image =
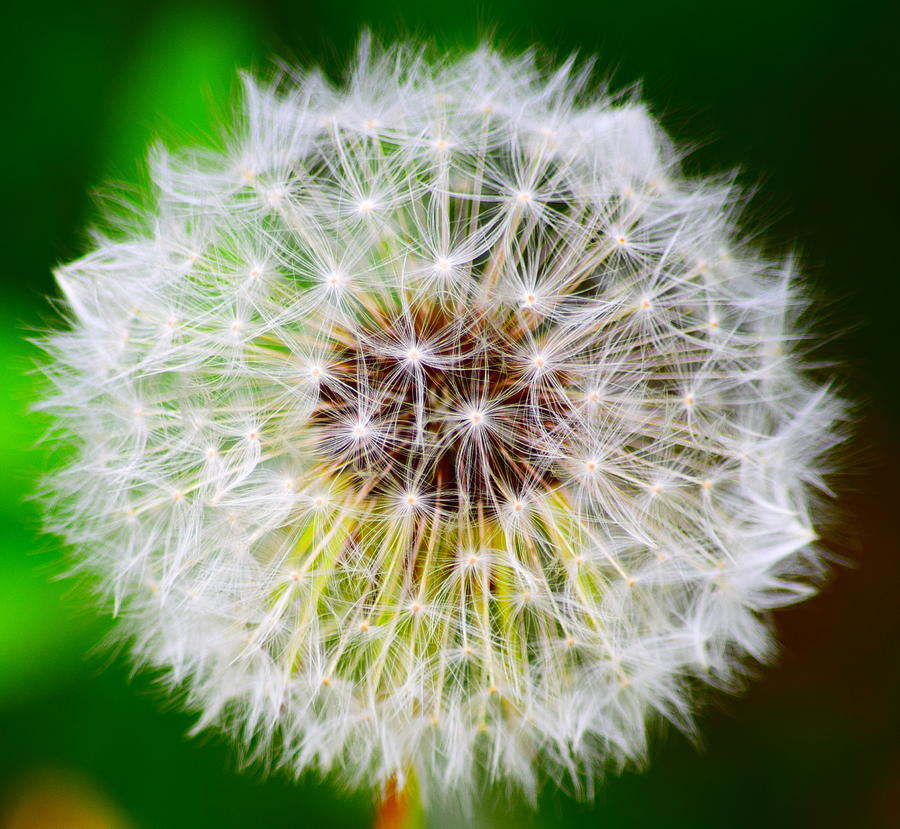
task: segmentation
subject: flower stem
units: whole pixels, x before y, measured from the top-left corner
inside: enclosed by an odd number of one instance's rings
[[[418,786],[415,779],[412,775],[407,775],[400,789],[395,775],[388,782],[375,816],[374,829],[424,829],[424,815],[419,794]]]

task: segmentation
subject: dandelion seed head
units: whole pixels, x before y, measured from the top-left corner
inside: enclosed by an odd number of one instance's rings
[[[152,205],[98,240],[94,251],[58,271],[69,327],[46,337],[47,408],[71,451],[46,484],[47,525],[74,546],[82,568],[100,578],[137,662],[168,672],[204,725],[223,728],[269,765],[341,773],[352,786],[379,787],[414,770],[428,799],[510,782],[531,794],[545,777],[588,797],[600,769],[644,759],[649,721],[660,716],[689,731],[696,684],[735,686],[747,660],[767,657],[773,639],[761,613],[809,595],[820,568],[814,506],[843,410],[833,391],[802,367],[804,293],[790,258],[777,263],[752,254],[736,228],[734,185],[692,180],[679,169],[678,153],[642,103],[608,98],[572,63],[547,76],[531,54],[508,59],[486,47],[434,66],[412,47],[383,52],[367,44],[346,84],[333,86],[318,74],[244,81],[243,103],[221,151],[156,151],[151,160]]]

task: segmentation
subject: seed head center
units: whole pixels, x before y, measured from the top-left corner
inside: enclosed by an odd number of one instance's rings
[[[495,319],[447,310],[434,303],[414,310],[404,310],[360,323],[340,338],[344,345],[318,383],[319,403],[312,419],[317,428],[322,463],[333,472],[348,473],[362,484],[374,481],[373,491],[394,492],[404,510],[440,508],[445,512],[478,510],[500,511],[524,489],[552,484],[554,472],[547,467],[546,452],[542,450],[546,424],[537,421],[536,411],[544,418],[563,420],[562,396],[543,392],[533,375],[550,370],[544,353],[532,356],[531,377],[522,371],[520,339],[527,335],[515,317]],[[409,493],[428,491],[426,501]],[[398,361],[410,370],[398,372]]]

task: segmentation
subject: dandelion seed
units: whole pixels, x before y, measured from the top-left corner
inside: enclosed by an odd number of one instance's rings
[[[272,85],[247,79],[245,101],[225,151],[154,157],[150,176],[158,185],[143,220],[126,219],[87,256],[57,271],[71,326],[46,338],[49,409],[70,446],[46,485],[48,521],[106,587],[137,662],[168,672],[206,724],[220,726],[267,764],[340,773],[354,785],[380,789],[414,771],[431,801],[495,783],[532,793],[545,777],[587,796],[599,769],[643,758],[651,711],[687,729],[697,684],[727,685],[773,645],[762,614],[810,594],[818,561],[810,484],[822,480],[842,403],[796,359],[802,293],[790,259],[777,267],[753,253],[733,227],[734,186],[685,177],[675,150],[643,105],[590,90],[585,73],[568,66],[548,80],[532,56],[505,58],[487,48],[432,67],[413,48],[365,49],[346,87],[330,87],[318,74]]]

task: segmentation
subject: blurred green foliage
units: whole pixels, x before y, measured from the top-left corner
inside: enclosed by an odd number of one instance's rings
[[[639,6],[592,0],[521,0],[314,4],[306,0],[145,5],[88,0],[79,4],[20,4],[7,12],[8,43],[0,56],[7,116],[0,134],[6,165],[0,357],[9,396],[0,423],[0,826],[141,826],[149,827],[366,826],[370,805],[329,785],[236,773],[238,758],[219,738],[184,739],[192,718],[164,707],[148,676],[130,680],[126,658],[92,651],[108,625],[93,612],[83,590],[54,578],[63,568],[63,550],[39,534],[37,508],[27,499],[46,457],[30,448],[41,436],[42,423],[27,411],[36,389],[28,371],[37,354],[23,337],[53,317],[51,267],[82,252],[93,211],[89,189],[112,179],[140,185],[146,146],[157,139],[178,145],[211,134],[234,93],[236,67],[265,69],[274,54],[340,72],[364,24],[385,38],[414,33],[443,49],[471,46],[488,34],[510,50],[536,45],[556,53],[595,53],[616,87],[644,79],[645,94],[672,134],[699,147],[686,161],[689,171],[723,171],[742,164],[746,184],[763,183],[748,212],[774,252],[796,243],[821,296],[831,299],[819,310],[823,328],[843,334],[823,355],[843,362],[849,393],[866,402],[857,440],[877,449],[861,453],[842,508],[854,530],[835,530],[831,546],[862,564],[858,571],[842,571],[822,599],[777,616],[785,656],[744,699],[721,701],[701,718],[706,745],[699,751],[674,734],[658,738],[649,773],[610,778],[590,807],[548,793],[537,816],[517,808],[486,809],[478,818],[484,826],[721,827],[900,826],[900,757],[892,735],[899,734],[896,587],[900,583],[894,522],[900,401],[896,312],[899,296],[896,260],[900,79],[889,4],[759,0],[753,4],[647,0]],[[61,809],[46,817],[57,795]]]

